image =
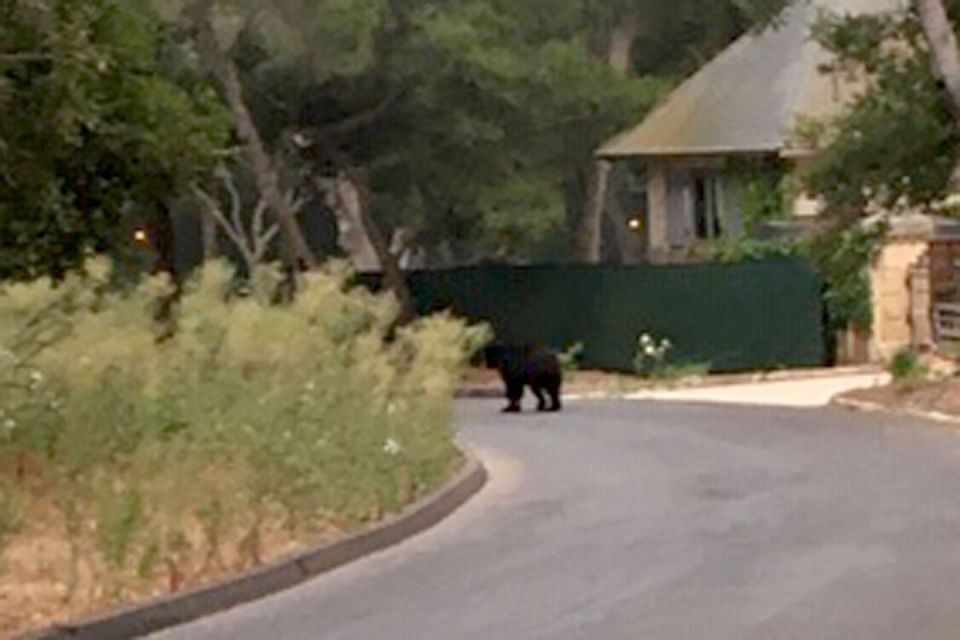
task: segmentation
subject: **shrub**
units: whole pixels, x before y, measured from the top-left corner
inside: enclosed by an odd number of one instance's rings
[[[562,368],[566,372],[577,372],[580,368],[584,350],[584,346],[582,342],[576,342],[557,355]]]
[[[635,371],[642,376],[655,377],[664,370],[668,354],[673,346],[669,339],[658,340],[644,331],[638,339],[634,362]]]
[[[430,317],[396,331],[394,299],[347,286],[351,273],[338,263],[305,276],[295,301],[279,307],[270,301],[281,275],[271,268],[255,273],[245,291],[237,292],[226,264],[210,264],[185,286],[174,315],[175,333],[162,336],[153,320],[156,297],[168,292],[168,283],[158,276],[125,291],[112,287],[109,267],[96,262],[85,277],[73,274],[57,287],[47,280],[6,286],[0,294],[0,485],[17,485],[11,462],[26,455],[40,468],[41,493],[55,495],[64,531],[77,555],[92,548],[97,574],[109,576],[116,590],[163,567],[171,588],[177,588],[189,568],[202,558],[214,562],[225,546],[244,550],[243,565],[260,561],[263,527],[279,522],[292,531],[307,531],[319,520],[349,529],[397,508],[439,485],[459,461],[450,426],[452,392],[457,370],[486,339],[486,331],[445,316]],[[0,500],[0,542],[5,528]]]
[[[899,386],[911,386],[923,382],[928,376],[928,370],[921,362],[918,353],[913,348],[905,348],[900,350],[895,354],[890,363],[888,369],[895,383]]]

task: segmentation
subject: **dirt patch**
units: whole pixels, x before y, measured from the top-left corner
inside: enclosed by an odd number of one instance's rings
[[[890,385],[853,391],[844,394],[839,398],[871,403],[892,410],[904,410],[933,412],[960,417],[960,380],[952,378],[939,381],[907,386]]]
[[[332,524],[318,525],[310,531],[292,531],[278,518],[263,524],[256,559],[239,545],[226,542],[213,553],[196,545],[197,552],[185,551],[176,564],[160,564],[146,577],[119,580],[105,577],[105,567],[98,565],[89,538],[80,542],[80,548],[71,548],[56,510],[34,503],[28,510],[24,526],[4,550],[0,559],[0,638],[7,638],[51,625],[81,618],[119,606],[148,601],[177,591],[210,584],[240,572],[343,537],[347,531]]]

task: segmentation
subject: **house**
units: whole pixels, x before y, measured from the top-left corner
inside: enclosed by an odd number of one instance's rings
[[[617,215],[623,215],[623,226],[635,230],[636,255],[642,260],[655,263],[687,261],[696,255],[698,248],[752,232],[764,194],[785,197],[780,182],[816,151],[805,147],[796,133],[805,121],[838,116],[855,95],[858,86],[848,78],[821,72],[830,55],[811,38],[811,28],[822,11],[853,15],[887,12],[903,8],[903,0],[795,0],[769,28],[743,36],[682,84],[636,127],[617,136],[598,149],[597,157],[614,163],[623,177],[610,198]],[[818,203],[798,193],[777,204],[799,224],[818,215]]]

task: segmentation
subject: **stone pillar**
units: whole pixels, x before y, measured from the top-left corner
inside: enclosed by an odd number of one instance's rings
[[[669,243],[668,224],[669,206],[666,167],[660,163],[653,162],[648,167],[648,181],[647,190],[648,204],[647,219],[648,259],[654,263],[666,262],[669,258]]]
[[[914,339],[913,308],[910,278],[911,271],[927,250],[927,241],[921,237],[890,237],[880,251],[871,268],[871,282],[873,310],[873,323],[871,357],[875,360],[888,360],[900,349],[912,345]]]

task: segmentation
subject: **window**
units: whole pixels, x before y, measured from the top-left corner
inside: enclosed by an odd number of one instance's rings
[[[722,181],[718,176],[706,175],[695,175],[693,189],[693,210],[696,236],[700,239],[710,239],[720,237],[723,232],[721,217]]]

